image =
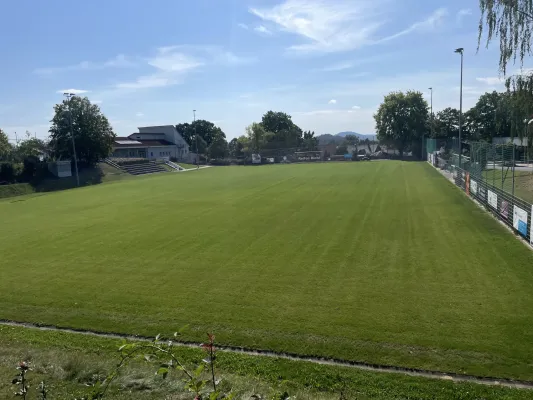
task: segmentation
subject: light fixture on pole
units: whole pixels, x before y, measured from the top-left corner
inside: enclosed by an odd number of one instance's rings
[[[464,49],[462,48],[456,48],[455,53],[461,54],[461,58],[460,81],[460,98],[459,121],[459,166],[461,169],[462,149],[462,100],[463,78],[463,63]]]
[[[193,110],[193,118],[194,132],[196,143],[196,160],[197,168],[199,168],[199,160],[198,141],[198,136],[196,131],[195,116],[196,110]]]
[[[80,187],[78,168],[77,158],[76,151],[75,143],[74,134],[72,126],[72,115],[71,104],[72,98],[76,95],[72,93],[64,93],[64,95],[67,99],[68,108],[69,112],[69,122],[72,144],[74,161],[77,186]]]

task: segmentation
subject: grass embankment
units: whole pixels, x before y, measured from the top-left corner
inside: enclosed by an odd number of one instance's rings
[[[78,187],[75,175],[67,178],[57,178],[49,177],[38,182],[4,185],[0,186],[0,199],[7,198],[40,192],[49,192],[70,189]],[[110,166],[105,163],[98,163],[95,167],[82,169],[79,173],[80,186],[89,186],[97,184],[116,181],[133,177],[134,176]]]
[[[202,341],[207,330],[215,333],[220,343],[408,367],[533,380],[533,292],[533,253],[425,163],[387,162],[284,165],[255,168],[231,167],[209,169],[209,173],[161,175],[29,198],[25,201],[0,203],[2,257],[0,261],[0,318],[90,329],[149,335],[170,333],[174,327],[189,324],[193,327],[185,339]]]
[[[187,169],[193,169],[197,168],[197,166],[196,164],[180,163],[182,162],[176,164],[180,165],[182,168]]]
[[[218,359],[217,379],[222,379],[221,385],[226,390],[233,390],[239,399],[249,399],[252,394],[261,394],[265,399],[284,392],[297,399],[339,399],[341,390],[348,399],[385,399],[529,399],[533,397],[533,392],[499,387],[490,387],[469,383],[460,383],[412,377],[396,374],[368,372],[351,368],[320,365],[311,363],[219,352]],[[0,398],[10,398],[14,389],[10,383],[16,372],[15,368],[20,360],[30,360],[33,370],[27,375],[34,395],[36,385],[43,380],[47,383],[49,400],[72,399],[87,392],[85,385],[106,376],[117,363],[119,340],[31,329],[0,326]],[[156,367],[143,362],[133,362],[121,372],[110,393],[109,399],[130,399],[193,398],[187,395],[178,373],[173,373],[164,381],[154,374]],[[188,367],[198,365],[205,356],[202,350],[186,348],[175,348],[179,357]]]

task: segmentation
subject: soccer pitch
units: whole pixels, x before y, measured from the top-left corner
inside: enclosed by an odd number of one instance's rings
[[[427,164],[385,161],[365,163],[339,163],[212,168],[190,173],[165,174],[67,191],[0,201],[0,318],[84,329],[148,335],[171,332],[189,323],[185,339],[203,341],[206,331],[215,333],[218,343],[400,366],[533,380],[533,253]]]

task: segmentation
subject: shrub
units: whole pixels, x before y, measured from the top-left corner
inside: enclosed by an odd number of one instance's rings
[[[6,182],[11,183],[15,182],[16,178],[16,174],[15,167],[13,163],[5,162],[0,164],[0,182]]]
[[[226,166],[231,164],[231,160],[229,159],[211,159],[209,162],[210,165]]]

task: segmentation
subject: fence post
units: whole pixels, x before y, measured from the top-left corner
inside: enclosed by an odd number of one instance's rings
[[[514,154],[514,150],[515,146],[513,142],[513,187],[512,191],[513,195],[513,206],[514,204],[514,173],[515,169],[514,165],[515,163]]]
[[[506,146],[502,145],[502,191],[503,189],[503,163],[504,165],[503,159],[504,155],[503,157],[503,148]]]
[[[496,152],[496,148],[493,142],[491,145],[493,149],[492,149],[493,167],[493,185],[495,188],[495,162]]]

